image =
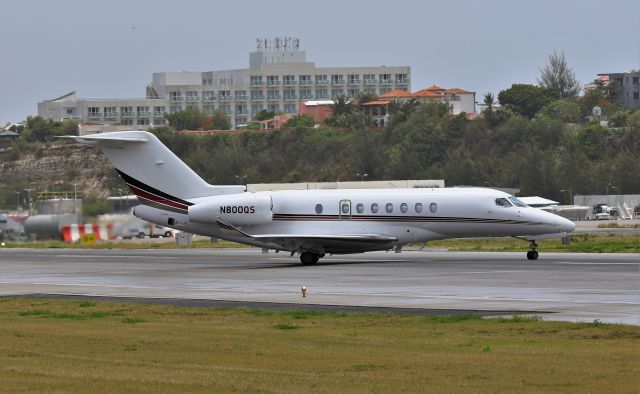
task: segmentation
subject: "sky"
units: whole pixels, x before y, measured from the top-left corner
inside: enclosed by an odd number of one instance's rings
[[[598,73],[640,70],[640,0],[538,0],[534,1],[516,0],[388,1],[368,0],[364,1],[236,0],[231,1],[197,0],[111,0],[102,2],[86,0],[3,0],[0,4],[0,102],[0,124],[20,121],[37,113],[37,103],[76,90],[79,97],[142,98],[153,72],[174,71],[207,71],[248,67],[248,54],[255,49],[256,38],[297,37],[310,60],[320,67],[393,65],[411,67],[411,87],[413,91],[435,84],[448,88],[456,87],[477,92],[478,102],[487,91],[496,94],[514,83],[534,83],[552,51],[564,52],[568,63],[581,83],[591,82]]]

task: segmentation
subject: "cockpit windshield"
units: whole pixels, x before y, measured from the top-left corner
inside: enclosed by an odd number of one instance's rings
[[[508,208],[512,207],[512,205],[507,198],[497,198],[495,201],[496,205],[500,207],[504,207]]]
[[[529,206],[517,198],[515,197],[508,197],[509,201],[511,201],[511,203],[517,207],[527,207]]]

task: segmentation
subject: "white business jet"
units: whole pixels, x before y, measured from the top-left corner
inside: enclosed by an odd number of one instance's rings
[[[228,240],[272,250],[299,253],[302,264],[311,266],[326,254],[343,254],[392,249],[399,253],[403,245],[447,238],[515,236],[531,243],[527,258],[533,260],[538,258],[536,239],[566,237],[575,227],[574,223],[557,215],[529,207],[509,194],[488,188],[309,190],[246,192],[245,186],[218,186],[208,184],[165,146],[153,134],[142,131],[123,131],[81,136],[69,136],[79,142],[98,145],[142,204],[135,207],[134,214],[144,220],[183,231]]]

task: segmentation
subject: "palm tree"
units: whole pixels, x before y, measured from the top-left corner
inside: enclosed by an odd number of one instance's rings
[[[484,103],[487,107],[488,110],[492,110],[493,109],[493,105],[496,104],[495,99],[493,93],[489,92],[488,92],[484,94]]]
[[[344,94],[340,94],[332,98],[333,103],[331,107],[333,117],[337,117],[349,113],[352,111],[352,105],[350,101],[348,96]]]

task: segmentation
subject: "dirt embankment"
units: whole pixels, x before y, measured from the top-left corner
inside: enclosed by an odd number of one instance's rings
[[[108,197],[110,188],[119,187],[118,177],[106,158],[94,147],[84,146],[64,141],[58,141],[47,144],[29,144],[10,148],[5,146],[0,148],[0,190],[4,189],[0,194],[13,193],[29,187],[37,192],[48,191],[73,191],[73,184],[77,184],[77,190],[87,196],[101,198]]]

